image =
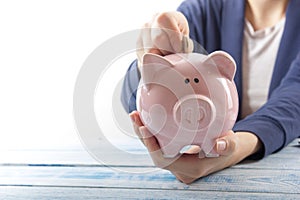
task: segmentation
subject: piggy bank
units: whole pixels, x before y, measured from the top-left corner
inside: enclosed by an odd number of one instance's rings
[[[233,80],[236,70],[236,66],[232,57],[228,54],[222,51],[217,51],[207,55],[195,53],[179,54],[172,54],[164,57],[154,54],[149,53],[144,55],[141,70],[141,79],[137,93],[137,109],[143,123],[156,138],[161,148],[163,155],[168,158],[177,156],[183,148],[189,145],[198,145],[204,153],[206,157],[215,157],[219,155],[214,151],[215,140],[227,131],[232,129],[237,117],[238,109],[238,96],[235,84]]]

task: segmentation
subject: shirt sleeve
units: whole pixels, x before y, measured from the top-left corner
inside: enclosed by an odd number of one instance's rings
[[[136,110],[136,94],[139,83],[140,77],[140,73],[137,66],[137,60],[136,60],[132,62],[125,76],[123,83],[121,94],[121,101],[123,106],[127,113],[129,113],[135,110]]]
[[[254,159],[258,159],[280,150],[296,138],[300,136],[300,65],[300,52],[297,57],[292,63],[288,72],[281,82],[281,84],[274,90],[266,104],[262,106],[259,110],[242,120],[238,121],[234,127],[233,131],[244,131],[251,132],[258,136],[264,147],[261,152],[253,156]]]

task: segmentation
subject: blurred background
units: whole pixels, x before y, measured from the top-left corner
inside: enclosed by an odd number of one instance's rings
[[[73,117],[73,91],[76,78],[83,63],[90,53],[103,42],[120,33],[139,28],[152,17],[154,13],[176,9],[182,0],[132,0],[124,1],[120,0],[98,1],[87,0],[83,1],[69,0],[54,0],[50,1],[30,0],[25,1],[17,0],[0,1],[0,133],[0,150],[22,150],[63,149],[80,148],[81,144],[76,129]],[[118,66],[122,66],[121,75],[125,72],[135,54],[131,54],[128,59],[118,62]]]

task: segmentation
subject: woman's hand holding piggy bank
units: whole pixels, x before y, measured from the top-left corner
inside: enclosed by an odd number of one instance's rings
[[[234,123],[237,114],[238,104],[236,91],[233,79],[235,72],[235,64],[231,57],[223,52],[215,52],[207,56],[191,53],[199,48],[189,37],[189,27],[186,19],[180,12],[166,12],[155,15],[151,21],[145,24],[137,41],[137,47],[138,67],[142,76],[142,80],[138,93],[137,102],[139,111],[134,111],[130,114],[135,132],[147,148],[155,165],[160,168],[168,170],[175,175],[177,179],[185,183],[191,183],[199,178],[231,166],[260,150],[262,146],[261,142],[253,133],[245,132],[234,132],[230,130]],[[189,144],[194,144],[199,146],[193,146],[183,153],[179,154],[180,148]],[[203,158],[198,158],[202,151]],[[218,155],[219,157],[210,158]]]

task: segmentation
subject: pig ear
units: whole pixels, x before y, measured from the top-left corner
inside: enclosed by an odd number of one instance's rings
[[[145,55],[144,53],[143,60],[141,70],[141,76],[143,80],[143,81],[146,85],[146,87],[149,91],[150,87],[150,85],[148,84],[147,86],[147,83],[152,83],[155,82],[155,76],[157,76],[162,69],[168,68],[173,66],[172,63],[165,58],[159,55],[150,53],[146,53]]]
[[[210,54],[209,55],[209,59],[216,65],[218,69],[221,74],[222,75],[231,81],[233,81],[233,79],[235,75],[236,69],[236,65],[234,59],[227,53],[223,51],[216,51]]]

